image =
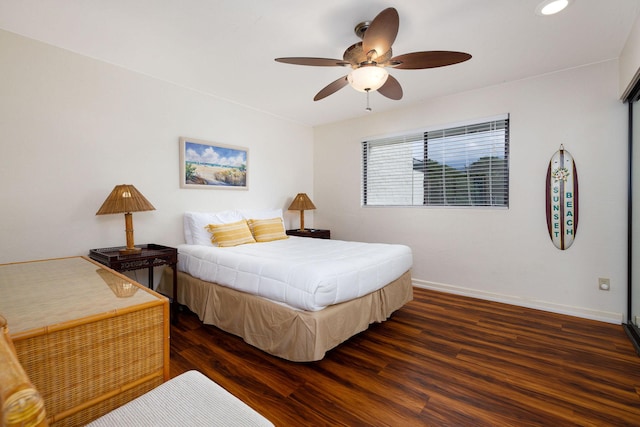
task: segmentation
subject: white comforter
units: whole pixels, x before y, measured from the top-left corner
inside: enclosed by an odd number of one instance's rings
[[[179,246],[178,269],[200,279],[208,281],[284,303],[296,308],[309,311],[318,311],[330,305],[350,300],[370,293],[383,287],[410,269],[412,265],[412,253],[410,248],[404,245],[354,242],[297,237],[293,236],[287,239],[263,243],[248,244],[226,248],[184,244]]]

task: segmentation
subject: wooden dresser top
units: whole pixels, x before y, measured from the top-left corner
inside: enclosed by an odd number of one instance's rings
[[[6,319],[12,336],[26,332],[61,327],[67,323],[102,315],[115,314],[146,303],[161,303],[165,299],[128,278],[84,257],[65,258],[0,265],[0,312]]]

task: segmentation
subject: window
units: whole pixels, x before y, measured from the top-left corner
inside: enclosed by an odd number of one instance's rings
[[[422,131],[362,142],[363,163],[362,204],[366,206],[475,206],[508,207],[509,194],[508,189],[509,117],[505,115],[497,119],[443,129]]]

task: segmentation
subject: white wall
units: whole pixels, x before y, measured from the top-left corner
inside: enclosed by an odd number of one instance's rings
[[[314,179],[315,227],[331,228],[333,238],[408,244],[414,255],[413,279],[417,285],[618,323],[626,311],[626,277],[627,107],[619,101],[618,61],[603,63],[437,99],[424,104],[315,128]],[[360,206],[361,164],[361,141],[368,137],[492,116],[510,112],[510,205],[509,210],[432,208],[364,208]],[[572,154],[578,167],[580,199],[579,227],[574,245],[564,252],[556,249],[550,240],[546,227],[544,181],[549,160],[561,143]],[[611,291],[598,290],[598,277],[611,278]]]
[[[178,245],[183,242],[182,215],[184,211],[213,211],[236,208],[286,208],[296,193],[307,192],[312,196],[312,129],[256,111],[6,32],[0,30],[0,263],[85,254],[92,248],[125,245],[124,215],[95,216],[96,211],[116,184],[133,184],[157,207],[155,211],[134,213],[135,242]],[[180,135],[249,148],[249,191],[179,189],[179,139]],[[297,226],[297,212],[288,212],[286,220]],[[313,215],[308,215],[308,224],[312,225]]]

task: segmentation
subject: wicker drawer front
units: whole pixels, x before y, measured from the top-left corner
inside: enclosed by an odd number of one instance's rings
[[[49,420],[55,425],[82,425],[131,400],[163,382],[165,309],[164,303],[73,326],[64,329],[16,340],[15,344],[20,361],[34,384],[43,396]]]

